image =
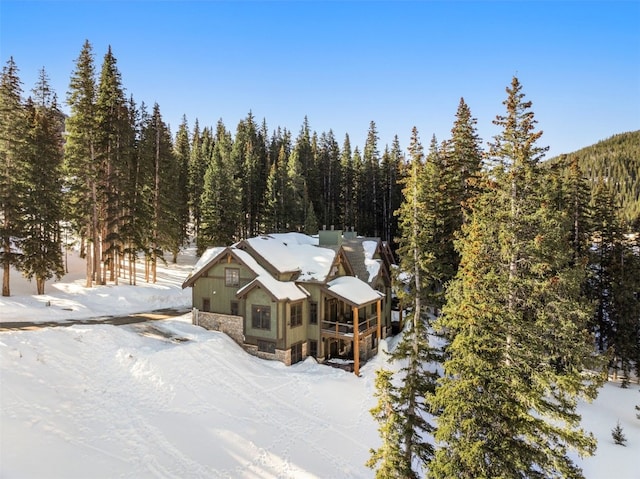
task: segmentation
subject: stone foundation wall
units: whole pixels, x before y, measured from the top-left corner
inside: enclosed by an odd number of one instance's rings
[[[242,316],[236,316],[200,311],[194,308],[192,315],[192,323],[207,329],[222,332],[226,334],[234,340],[235,342],[244,347],[243,320]]]
[[[257,346],[253,345],[246,345],[246,344],[242,346],[248,353],[259,358],[269,360],[276,360],[284,363],[285,365],[290,366],[291,364],[291,354],[290,350],[284,350],[276,349],[275,353],[270,353],[259,351]]]

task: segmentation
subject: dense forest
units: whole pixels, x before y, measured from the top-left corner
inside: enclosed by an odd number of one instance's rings
[[[640,131],[621,133],[572,153],[548,160],[551,165],[560,165],[566,169],[575,160],[581,170],[592,185],[605,184],[613,191],[615,204],[619,209],[620,220],[628,231],[640,232]]]
[[[565,453],[569,447],[588,455],[596,448],[593,438],[579,428],[576,398],[593,398],[609,370],[622,376],[625,383],[640,366],[640,258],[638,251],[640,132],[624,133],[572,154],[546,161],[542,135],[517,77],[506,89],[505,111],[493,121],[501,130],[484,149],[470,107],[461,99],[453,116],[450,139],[430,138],[426,150],[415,127],[405,154],[397,138],[381,150],[373,120],[362,150],[346,136],[339,142],[331,131],[316,134],[305,117],[297,134],[255,119],[251,112],[230,131],[221,119],[214,127],[182,121],[174,136],[163,119],[159,105],[137,104],[125,91],[115,56],[109,47],[98,73],[91,44],[84,42],[65,95],[70,114],[63,116],[57,94],[50,89],[45,69],[25,99],[16,63],[9,58],[0,77],[0,256],[3,266],[3,296],[10,296],[10,267],[35,280],[41,294],[47,279],[64,274],[63,251],[75,242],[87,264],[86,286],[122,281],[135,284],[135,259],[144,257],[146,280],[154,282],[155,266],[167,251],[175,256],[192,241],[200,252],[210,245],[227,245],[244,238],[271,232],[298,231],[314,235],[322,226],[350,229],[391,243],[401,272],[394,281],[409,320],[392,359],[402,366],[395,372],[380,370],[376,380],[378,406],[371,412],[380,425],[381,444],[368,463],[379,477],[583,477]],[[438,350],[428,340],[435,331],[448,345]],[[445,376],[439,377],[433,364],[442,364]]]

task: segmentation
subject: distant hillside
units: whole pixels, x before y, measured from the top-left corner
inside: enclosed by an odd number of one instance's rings
[[[585,175],[594,183],[603,180],[614,186],[620,208],[620,215],[623,222],[636,231],[640,230],[640,130],[636,131],[618,134],[592,145],[581,149],[575,152],[550,159],[551,163],[562,162],[566,165],[570,163],[573,158],[577,157],[580,166]]]

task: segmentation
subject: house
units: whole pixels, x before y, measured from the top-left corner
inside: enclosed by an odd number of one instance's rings
[[[393,258],[389,247],[378,238],[357,237],[355,233],[338,230],[322,230],[316,238],[298,233],[271,234],[243,240],[231,246],[210,248],[204,253],[182,286],[192,288],[193,323],[209,329],[225,332],[252,355],[267,359],[274,359],[290,365],[311,356],[322,362],[342,362],[352,366],[355,373],[359,373],[360,364],[376,354],[379,340],[391,333],[391,281],[390,270]]]

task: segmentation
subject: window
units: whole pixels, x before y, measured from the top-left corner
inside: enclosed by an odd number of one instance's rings
[[[291,364],[294,364],[298,362],[302,361],[302,343],[299,343],[291,346]]]
[[[258,351],[273,354],[275,354],[275,346],[276,346],[275,342],[262,340],[257,340]]]
[[[202,303],[202,308],[203,312],[209,312],[211,311],[210,304],[210,299],[208,298],[203,298]]]
[[[291,305],[290,310],[290,321],[291,327],[299,326],[302,325],[302,303],[300,302]]]
[[[269,330],[271,329],[270,320],[270,314],[271,310],[269,306],[252,305],[252,327],[255,329],[264,329]]]
[[[309,355],[315,358],[317,357],[318,353],[318,342],[314,340],[310,340],[309,343]]]
[[[318,303],[316,302],[311,302],[309,306],[309,323],[312,324],[318,324]]]
[[[240,315],[239,314],[239,305],[238,301],[231,301],[230,304],[230,314],[236,316]]]
[[[225,268],[225,286],[238,286],[239,284],[239,269],[237,268]]]

